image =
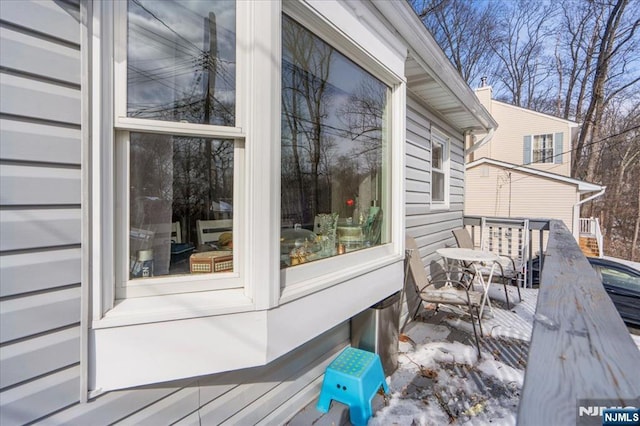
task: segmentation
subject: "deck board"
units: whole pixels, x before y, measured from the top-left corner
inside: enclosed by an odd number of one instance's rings
[[[565,225],[559,221],[552,220],[549,239],[536,310],[531,347],[518,418],[519,425],[555,424],[559,422],[575,425],[577,414],[577,404],[579,399],[611,399],[615,405],[633,406],[640,394],[640,353],[598,278]]]

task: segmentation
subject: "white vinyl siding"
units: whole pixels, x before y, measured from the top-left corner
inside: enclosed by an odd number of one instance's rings
[[[0,16],[3,21],[0,31],[0,144],[0,392],[0,423],[4,426],[28,423],[78,402],[80,394],[80,373],[81,215],[81,140],[80,43],[79,5],[73,2],[35,1],[0,1]]]
[[[405,177],[406,183],[405,193],[406,205],[406,233],[416,239],[423,261],[427,266],[432,261],[440,262],[441,258],[435,253],[436,249],[454,244],[452,230],[462,227],[464,190],[464,168],[462,136],[455,137],[453,130],[445,127],[421,104],[409,96],[407,103],[407,132]],[[450,194],[449,205],[447,209],[433,209],[431,202],[430,148],[434,125],[439,129],[445,129],[450,139],[449,161],[450,169],[450,176],[447,190]]]

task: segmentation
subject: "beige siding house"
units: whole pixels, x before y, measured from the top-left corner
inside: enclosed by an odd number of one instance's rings
[[[578,123],[512,105],[492,99],[492,90],[488,85],[475,90],[481,103],[492,115],[499,124],[498,128],[485,144],[478,148],[467,150],[467,168],[465,211],[466,216],[541,217],[562,220],[578,239],[580,231],[580,205],[585,199],[604,193],[605,187],[571,178],[571,149],[579,131]]]
[[[466,195],[465,214],[475,216],[525,217],[552,218],[562,220],[569,229],[579,232],[579,204],[583,195],[603,190],[602,186],[559,175],[509,163],[486,158],[483,158],[467,164]]]

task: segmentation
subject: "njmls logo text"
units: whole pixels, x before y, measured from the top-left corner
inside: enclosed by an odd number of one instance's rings
[[[632,406],[626,407],[621,407],[599,406],[579,406],[579,416],[595,416],[602,417],[605,410],[627,410],[638,411],[638,408]]]
[[[640,410],[634,408],[632,409],[624,408],[626,409],[608,409],[604,410],[603,414],[602,423],[603,426],[624,425],[640,425]]]
[[[640,426],[640,398],[626,398],[622,399],[578,399],[576,406],[576,426]]]

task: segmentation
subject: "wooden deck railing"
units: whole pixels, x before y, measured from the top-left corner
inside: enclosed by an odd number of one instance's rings
[[[575,424],[579,420],[578,409],[579,400],[605,400],[599,404],[624,407],[637,405],[640,394],[640,353],[598,277],[582,253],[573,236],[561,221],[551,220],[548,225],[549,231],[544,267],[542,271],[531,342],[517,422],[520,425],[540,425]]]

